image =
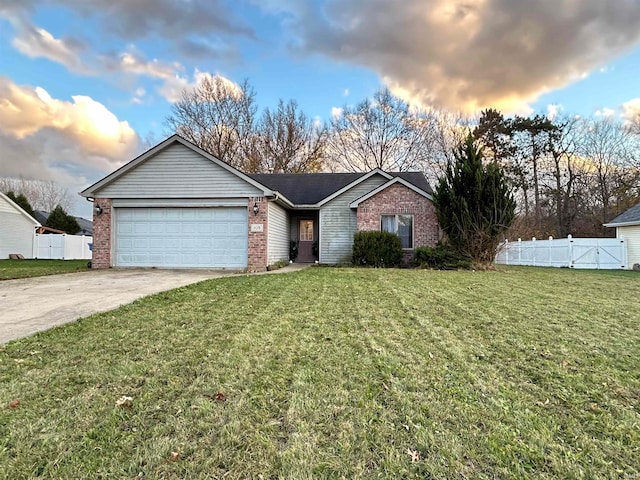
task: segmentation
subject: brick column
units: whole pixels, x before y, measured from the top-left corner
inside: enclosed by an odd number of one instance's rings
[[[93,236],[92,259],[92,269],[103,269],[110,268],[111,238],[111,200],[104,198],[96,198],[94,202],[94,206],[99,205],[102,209],[102,213],[97,215],[94,208],[93,217]]]
[[[268,211],[268,201],[263,197],[250,197],[248,203],[248,272],[259,272],[266,271],[267,267],[267,251]],[[257,215],[254,214],[253,208],[256,203],[258,205],[259,211]]]

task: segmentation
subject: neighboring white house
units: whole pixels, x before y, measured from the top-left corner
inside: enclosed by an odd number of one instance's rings
[[[41,224],[4,194],[0,192],[0,259],[7,259],[10,254],[20,254],[27,258],[33,258],[35,230]]]
[[[627,247],[628,268],[636,269],[640,268],[640,203],[621,214],[610,222],[603,225],[606,227],[616,227],[616,238],[624,237]],[[638,267],[634,267],[637,263]]]

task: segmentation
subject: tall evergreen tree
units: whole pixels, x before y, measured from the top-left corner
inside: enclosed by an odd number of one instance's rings
[[[445,175],[440,179],[433,197],[439,223],[446,234],[452,246],[463,254],[470,256],[476,265],[486,265],[493,262],[501,234],[507,230],[514,219],[515,201],[501,169],[495,161],[484,165],[482,149],[476,146],[471,133],[463,143],[459,145],[454,153],[454,161],[448,163]]]
[[[45,223],[48,227],[60,230],[72,235],[78,233],[81,229],[75,218],[67,214],[65,210],[58,204],[49,215]]]
[[[30,215],[32,216],[34,215],[34,211],[28,200],[24,194],[20,194],[16,196],[14,192],[12,191],[6,193],[7,197],[13,201]]]

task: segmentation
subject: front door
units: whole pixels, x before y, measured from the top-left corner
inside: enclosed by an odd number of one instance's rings
[[[299,235],[298,254],[297,261],[303,263],[311,263],[315,261],[315,255],[313,254],[314,232],[314,224],[313,220],[299,220]]]

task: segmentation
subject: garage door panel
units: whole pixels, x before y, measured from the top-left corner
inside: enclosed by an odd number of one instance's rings
[[[148,234],[150,229],[149,228],[149,224],[147,223],[138,222],[133,225],[133,230],[135,234]]]
[[[125,266],[191,268],[196,267],[221,268],[245,268],[247,264],[247,209],[240,207],[226,207],[222,208],[116,208],[116,243],[115,262],[116,266]]]

